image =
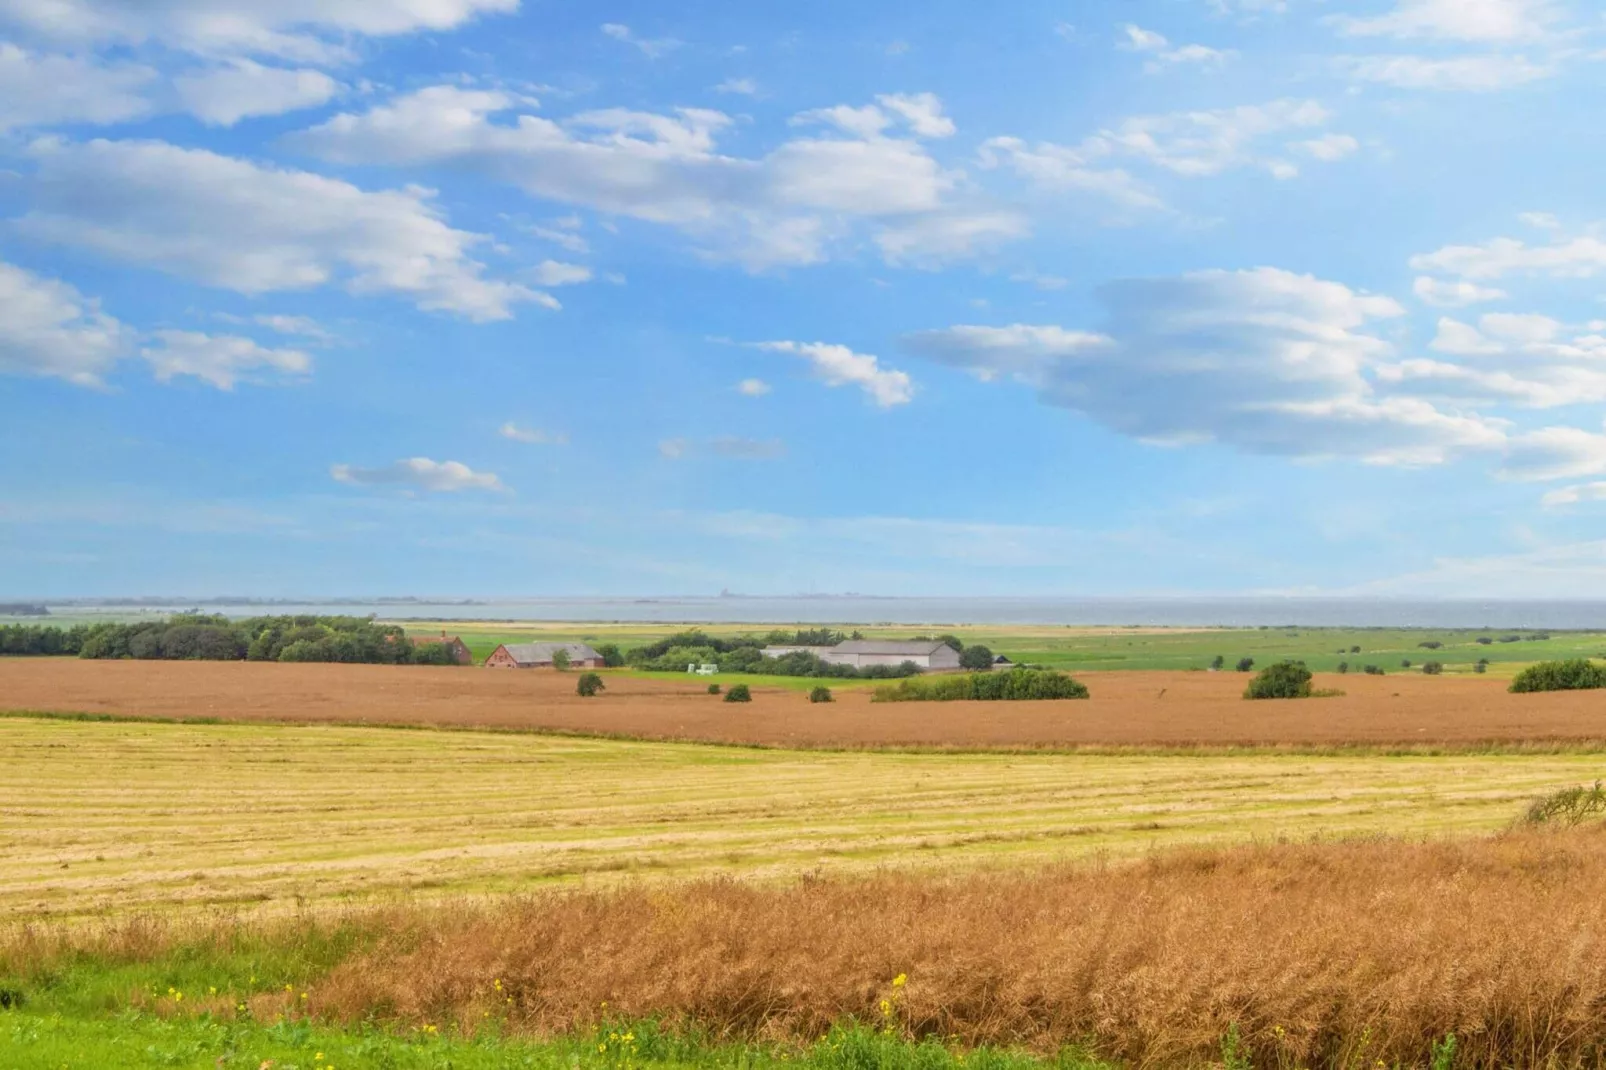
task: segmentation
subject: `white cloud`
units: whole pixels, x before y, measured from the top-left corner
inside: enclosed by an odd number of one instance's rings
[[[928,92],[913,94],[899,94],[881,95],[877,97],[879,103],[905,121],[914,135],[927,138],[946,138],[956,133],[956,127],[952,120],[944,115],[941,102],[935,94]]]
[[[1525,224],[1538,229],[1550,231],[1559,231],[1563,229],[1563,225],[1557,216],[1551,213],[1535,212],[1525,212],[1518,215],[1518,219]]]
[[[738,392],[744,396],[751,397],[761,397],[772,392],[771,386],[763,380],[755,378],[749,378],[741,381],[737,387]]]
[[[754,344],[757,349],[788,354],[804,358],[812,365],[815,375],[829,386],[858,385],[878,407],[889,408],[910,402],[913,396],[913,384],[906,372],[882,368],[876,356],[856,353],[846,346],[822,343],[801,343],[793,341],[773,341]]]
[[[626,25],[615,23],[608,23],[601,26],[602,32],[611,38],[633,46],[650,58],[658,58],[681,47],[684,42],[671,38],[649,39],[639,37]]]
[[[824,123],[853,136],[809,136],[789,140],[761,159],[735,157],[717,151],[717,138],[732,122],[723,112],[683,108],[670,115],[609,108],[580,113],[560,122],[524,113],[508,123],[490,121],[520,103],[507,94],[436,85],[358,114],[343,114],[294,138],[295,144],[334,162],[353,165],[454,163],[519,187],[532,196],[678,228],[693,238],[709,256],[740,261],[757,270],[783,264],[812,264],[827,258],[829,246],[851,238],[854,222],[949,211],[959,177],[944,170],[915,139],[886,136],[896,124],[936,131],[943,121],[938,103],[923,96],[899,97],[901,112],[874,106],[824,109],[794,117],[794,123]]]
[[[784,443],[779,440],[759,440],[736,436],[720,436],[710,440],[709,447],[718,456],[739,460],[774,460],[785,456],[786,450]]]
[[[713,88],[715,92],[752,96],[756,96],[758,92],[758,84],[751,78],[728,78]]]
[[[37,276],[11,264],[0,262],[0,373],[61,378],[78,385],[101,386],[103,376],[127,350],[131,333],[116,320],[100,311],[98,302],[87,298],[69,284]]]
[[[1458,276],[1465,279],[1494,280],[1513,275],[1525,275],[1555,278],[1590,278],[1606,269],[1606,240],[1590,235],[1571,237],[1557,234],[1548,245],[1531,245],[1519,239],[1497,238],[1480,245],[1461,245],[1447,246],[1432,253],[1412,257],[1409,264],[1414,270]]]
[[[1606,501],[1606,482],[1598,481],[1590,483],[1573,485],[1548,492],[1541,499],[1542,505],[1547,508],[1552,508],[1586,502]]]
[[[340,84],[324,73],[314,70],[267,67],[245,59],[236,59],[228,63],[195,73],[182,75],[174,79],[174,89],[186,110],[210,125],[231,126],[246,118],[277,115],[325,104],[340,90]]]
[[[888,264],[936,267],[952,261],[970,258],[1026,236],[1030,233],[1030,223],[1024,215],[1010,210],[981,210],[966,212],[952,212],[918,216],[906,222],[887,225],[878,231],[875,240]]]
[[[1483,315],[1476,326],[1447,317],[1441,318],[1431,349],[1465,363],[1415,359],[1379,368],[1379,380],[1393,384],[1398,392],[1465,403],[1505,403],[1528,408],[1547,408],[1606,401],[1606,335],[1573,333],[1558,321],[1542,315],[1497,313]]]
[[[154,109],[147,96],[159,75],[151,68],[133,63],[100,63],[77,57],[33,53],[0,40],[0,132],[22,128],[70,123],[109,124],[144,117]]]
[[[253,322],[281,334],[304,337],[317,342],[326,344],[335,340],[335,336],[320,324],[309,317],[279,314],[259,314],[251,318]]]
[[[537,285],[552,287],[578,284],[590,281],[593,277],[592,269],[584,266],[549,260],[543,261],[530,270],[529,275]]]
[[[337,482],[355,486],[394,486],[425,491],[454,493],[466,490],[502,491],[506,489],[496,474],[476,472],[464,464],[454,461],[437,462],[428,458],[418,457],[399,461],[382,467],[367,468],[338,463],[331,467],[330,474]]]
[[[312,288],[340,279],[354,294],[389,293],[407,298],[423,309],[451,311],[476,320],[506,319],[516,303],[536,299],[534,292],[516,284],[483,278],[483,266],[468,255],[482,237],[449,227],[421,189],[368,192],[348,183],[306,172],[271,168],[197,149],[187,149],[160,142],[99,140],[83,144],[54,141],[36,143],[29,152],[36,164],[31,210],[16,225],[32,238],[87,248],[112,258],[154,268],[204,284],[251,294]]]
[[[1290,143],[1289,148],[1295,151],[1324,162],[1334,162],[1344,158],[1359,150],[1360,145],[1358,140],[1352,136],[1335,133],[1329,133],[1317,138]]]
[[[1506,292],[1495,288],[1485,287],[1466,281],[1450,282],[1420,275],[1414,280],[1413,291],[1418,298],[1428,305],[1444,308],[1458,308],[1507,297]]]
[[[1511,479],[1534,481],[1585,477],[1606,473],[1606,435],[1572,427],[1549,427],[1513,437],[1507,449],[1506,462],[1500,474]]]
[[[1389,298],[1357,293],[1342,285],[1268,268],[1237,272],[1211,271],[1174,278],[1124,281],[1106,286],[1100,295],[1109,312],[1107,330],[1097,333],[1054,326],[965,326],[915,333],[906,341],[913,352],[989,379],[1008,378],[1034,386],[1043,402],[1077,411],[1122,433],[1158,443],[1220,442],[1249,452],[1308,457],[1345,456],[1373,463],[1435,464],[1462,452],[1499,447],[1505,434],[1497,423],[1475,415],[1442,412],[1421,399],[1380,395],[1367,374],[1393,355],[1390,344],[1367,330],[1374,322],[1403,316],[1403,309]]]
[[[1398,0],[1394,10],[1374,17],[1334,16],[1331,20],[1340,31],[1351,36],[1384,36],[1403,39],[1427,39],[1495,44],[1542,40],[1557,20],[1558,12],[1553,0]]]
[[[265,348],[248,338],[180,330],[159,330],[153,333],[157,344],[141,348],[141,355],[150,365],[157,380],[165,383],[178,376],[192,376],[225,391],[231,390],[239,381],[254,381],[264,372],[288,376],[301,376],[309,373],[312,361],[308,355],[298,350]]]
[[[1020,139],[1011,137],[995,137],[983,142],[978,154],[978,165],[987,170],[1006,167],[1041,189],[1052,192],[1074,192],[1092,194],[1123,208],[1150,210],[1164,209],[1164,202],[1143,183],[1121,168],[1095,166],[1104,153],[1047,142],[1030,145]]]
[[[1237,53],[1231,50],[1221,50],[1198,44],[1174,46],[1164,35],[1127,23],[1122,28],[1121,46],[1127,50],[1144,54],[1151,57],[1145,68],[1151,73],[1161,71],[1167,67],[1190,64],[1205,67],[1221,67],[1236,57]]]
[[[657,445],[657,451],[662,458],[673,460],[679,460],[687,456],[690,451],[690,444],[685,438],[673,438],[660,441]]]
[[[525,444],[544,445],[568,445],[569,439],[566,433],[533,428],[527,428],[510,421],[504,424],[499,430],[500,437]]]
[[[1394,595],[1407,594],[1454,598],[1575,599],[1583,592],[1606,588],[1606,541],[1586,542],[1543,547],[1519,553],[1467,558],[1438,558],[1429,570],[1370,583],[1350,593],[1386,592]]]
[[[1491,54],[1438,58],[1409,55],[1388,55],[1339,57],[1336,61],[1341,71],[1358,81],[1387,85],[1403,89],[1486,92],[1515,87],[1551,77],[1559,70],[1554,64],[1531,61],[1524,56]]]
[[[31,0],[0,0],[0,20],[41,38],[81,45],[162,43],[172,47],[208,55],[269,55],[315,62],[328,62],[350,58],[349,36],[391,36],[429,30],[450,30],[483,15],[513,13],[520,0],[222,0]]]

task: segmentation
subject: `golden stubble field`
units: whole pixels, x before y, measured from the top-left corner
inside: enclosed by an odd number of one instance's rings
[[[1505,827],[1536,794],[1599,777],[1606,757],[1589,753],[1411,756],[1277,754],[962,754],[760,749],[482,732],[313,726],[98,723],[7,717],[0,732],[0,913],[13,918],[86,916],[137,909],[331,904],[399,895],[448,896],[726,874],[762,879],[806,873],[849,874],[889,866],[952,871],[1102,855],[1123,859],[1170,846],[1390,834],[1431,837]]]
[[[1242,701],[1243,673],[1111,672],[1078,674],[1093,690],[1088,702],[873,704],[865,687],[839,688],[834,704],[810,705],[802,692],[757,686],[751,705],[728,704],[704,693],[708,680],[662,680],[607,673],[607,694],[587,701],[575,696],[575,673],[349,665],[0,659],[0,710],[42,710],[302,723],[367,723],[531,729],[795,747],[830,746],[1007,747],[1411,744],[1415,745],[1606,741],[1606,701],[1598,691],[1516,696],[1505,692],[1506,681],[1487,677],[1429,677],[1418,674],[1321,676],[1318,687],[1343,689],[1344,696],[1291,703]],[[727,686],[742,677],[720,677]]]

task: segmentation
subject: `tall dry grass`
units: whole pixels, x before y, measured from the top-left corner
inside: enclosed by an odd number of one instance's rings
[[[1595,1066],[1606,1062],[1606,832],[1516,832],[1474,841],[1418,843],[1384,841],[1173,852],[1136,864],[935,878],[895,873],[858,881],[803,881],[782,887],[718,882],[527,898],[490,905],[379,911],[364,918],[366,936],[310,986],[309,1011],[329,1019],[478,1024],[490,1013],[516,1031],[543,1034],[590,1028],[600,1021],[654,1017],[732,1038],[811,1039],[845,1017],[885,1024],[905,1034],[1048,1049],[1073,1041],[1141,1068],[1219,1060],[1222,1037],[1234,1028],[1256,1067],[1426,1065],[1434,1042],[1455,1033],[1458,1067]],[[142,955],[198,935],[130,928]],[[32,955],[61,954],[35,930]],[[102,933],[101,953],[116,953],[118,937]]]

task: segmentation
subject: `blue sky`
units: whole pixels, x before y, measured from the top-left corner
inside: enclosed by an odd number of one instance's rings
[[[1606,596],[1606,210],[1601,203],[1606,17],[1585,0],[1139,0],[906,4],[561,3],[520,0],[0,0],[0,449],[0,590],[17,596],[755,593],[1083,595],[1184,592],[1567,597]]]

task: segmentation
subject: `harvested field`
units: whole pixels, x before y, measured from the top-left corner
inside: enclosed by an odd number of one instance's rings
[[[1099,854],[1128,857],[1169,846],[1380,834],[1435,836],[1504,828],[1540,793],[1595,780],[1604,765],[1600,754],[1414,756],[1255,754],[936,754],[736,748],[464,731],[403,731],[351,727],[102,723],[11,718],[0,727],[0,917],[78,916],[150,908],[325,905],[412,892],[426,896],[515,892],[556,885],[728,874],[771,879],[805,872],[847,873],[888,865],[943,869],[1017,865]]]
[[[292,1018],[474,1035],[576,1035],[651,1019],[716,1038],[810,1043],[832,1025],[854,1019],[898,1036],[1029,1047],[1048,1054],[1075,1043],[1127,1067],[1419,1067],[1452,1065],[1432,1052],[1453,1033],[1456,1068],[1599,1067],[1606,1044],[1606,926],[1598,904],[1606,882],[1601,830],[1566,833],[1526,833],[1445,843],[1371,842],[1178,851],[1135,865],[949,876],[882,874],[860,881],[810,880],[765,886],[730,881],[528,897],[494,904],[400,905],[335,919],[315,915],[249,924],[201,917],[76,929],[0,928],[0,972],[46,1000],[104,1008],[110,996],[170,1019],[205,1014],[263,1022]],[[945,1066],[928,1051],[918,1060],[841,1059],[839,1066]],[[98,963],[105,989],[90,987],[87,963]],[[1218,1061],[1231,1034],[1234,1059]]]
[[[1598,743],[1606,738],[1606,696],[1599,692],[1511,695],[1504,681],[1483,677],[1318,675],[1316,687],[1343,689],[1344,696],[1295,702],[1247,702],[1240,699],[1247,677],[1238,673],[1140,672],[1078,674],[1092,688],[1092,700],[1070,702],[873,704],[864,689],[839,689],[837,703],[813,706],[797,691],[756,687],[752,704],[734,707],[704,693],[707,681],[652,680],[607,673],[608,691],[596,700],[576,697],[574,674],[415,667],[0,658],[0,708],[91,712],[251,721],[370,723],[534,729],[778,746],[1059,747],[1085,746],[1377,745],[1472,746],[1494,743]]]

